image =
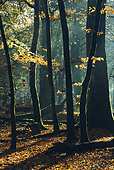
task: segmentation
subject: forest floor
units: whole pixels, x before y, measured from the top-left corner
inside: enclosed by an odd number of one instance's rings
[[[0,170],[46,170],[99,170],[114,170],[114,148],[98,149],[94,150],[83,153],[68,154],[64,153],[50,152],[48,151],[59,142],[63,142],[66,138],[65,136],[65,132],[63,132],[57,136],[58,135],[52,135],[52,126],[45,126],[49,129],[42,132],[36,136],[32,136],[30,128],[26,127],[22,124],[18,124],[17,127],[18,136],[17,137],[17,150],[14,152],[9,151],[8,149],[10,145],[10,126],[7,124],[0,124]],[[112,139],[113,137],[108,131],[100,129],[94,129],[89,132],[89,136],[91,140],[100,141],[108,141]],[[76,130],[77,136],[79,136],[79,131],[78,129]]]

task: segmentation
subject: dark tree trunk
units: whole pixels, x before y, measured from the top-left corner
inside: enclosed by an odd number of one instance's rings
[[[88,126],[91,128],[105,128],[113,130],[114,122],[111,115],[111,111],[109,99],[109,88],[107,70],[106,56],[105,47],[105,14],[102,14],[100,17],[100,21],[99,30],[97,31],[104,33],[100,36],[97,36],[97,44],[96,49],[95,56],[101,57],[105,60],[101,62],[96,62],[95,67],[93,71],[92,77],[90,85],[90,90],[88,100],[87,114],[88,116]],[[107,2],[104,0],[103,0],[102,4],[102,8],[104,8],[104,4]]]
[[[39,99],[37,95],[36,84],[36,76],[35,78],[36,74],[35,75],[36,68],[36,64],[34,63],[30,63],[29,79],[30,89],[32,101],[33,107],[34,118],[35,120],[38,124],[39,128],[43,129],[41,128],[43,128],[41,114],[39,102]],[[32,43],[31,48],[31,52],[35,54],[36,54],[38,40],[39,32],[39,0],[35,0],[34,7],[34,29]]]
[[[40,66],[39,74],[40,80],[40,88],[39,95],[40,101],[41,111],[42,115],[45,115],[45,109],[43,109],[49,106],[50,106],[51,102],[51,98],[50,95],[51,97],[50,93],[51,94],[50,90],[51,90],[49,85],[48,76],[47,77],[48,73],[48,68],[44,66]],[[46,36],[46,18],[42,18],[41,21],[41,25],[42,23],[41,27],[39,40],[40,42],[40,46],[43,52],[43,49],[47,49],[47,45],[46,41],[47,43]],[[40,11],[43,11],[44,13],[45,9],[45,2],[41,0],[40,1]],[[44,52],[44,56],[46,57],[46,55]],[[49,112],[49,116],[51,115]]]
[[[59,9],[60,13],[61,24],[62,28],[63,40],[64,59],[65,70],[66,80],[66,96],[67,112],[67,130],[68,132],[67,137],[69,141],[72,141],[76,139],[74,124],[75,124],[74,120],[73,109],[73,100],[72,89],[72,85],[71,68],[70,60],[69,45],[69,35],[67,23],[66,17],[65,8],[63,0],[58,0]]]
[[[11,149],[14,150],[16,149],[16,127],[15,112],[15,103],[14,88],[13,82],[12,71],[11,64],[10,60],[9,51],[6,39],[3,25],[1,15],[0,18],[0,25],[1,35],[4,47],[5,54],[7,62],[8,74],[9,79],[10,95],[10,101],[11,99],[10,103],[10,107],[11,121]]]
[[[48,7],[47,0],[45,0],[45,7],[46,23],[46,35],[47,39],[46,37],[47,47],[47,55],[48,69],[48,73],[49,83],[51,90],[51,104],[53,119],[54,127],[54,131],[57,132],[59,131],[59,127],[57,117],[55,106],[55,93],[53,81],[53,74],[52,65],[51,50],[51,43],[50,28],[50,21],[48,11]]]
[[[62,71],[60,71],[56,73],[54,74],[56,74],[55,81],[56,81],[55,84],[56,88],[57,100],[57,104],[60,104],[62,100],[63,101],[65,97],[64,94],[64,71],[63,69]],[[63,93],[63,94],[61,94],[57,93],[58,91],[58,90]]]
[[[86,32],[86,54],[88,58],[90,54],[92,40],[93,36],[93,31],[91,30],[94,30],[95,24],[95,22],[96,12],[94,12],[90,14],[89,13],[89,8],[92,7],[90,8],[96,7],[96,0],[88,0],[87,9],[87,18],[86,27],[87,31],[89,29],[91,29],[90,32]]]
[[[89,141],[88,140],[87,128],[86,123],[87,123],[86,120],[86,109],[87,99],[86,101],[87,96],[88,88],[91,77],[92,67],[92,57],[94,56],[96,47],[97,34],[99,26],[100,18],[100,12],[101,8],[102,0],[98,0],[97,2],[96,9],[95,22],[94,29],[92,29],[93,34],[92,41],[90,45],[91,45],[89,56],[89,59],[87,65],[87,70],[85,78],[82,84],[82,89],[80,101],[80,133],[81,131],[80,141],[81,143]],[[92,15],[89,13],[88,11],[88,15]]]

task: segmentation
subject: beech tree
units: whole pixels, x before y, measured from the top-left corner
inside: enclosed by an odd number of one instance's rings
[[[53,73],[52,64],[51,49],[51,43],[50,28],[50,21],[48,11],[48,5],[47,0],[45,0],[45,7],[46,23],[46,34],[47,50],[47,55],[48,69],[48,73],[49,85],[51,89],[51,105],[53,118],[54,130],[56,132],[60,131],[59,130],[59,127],[57,117],[55,105],[55,93],[53,81]]]
[[[35,78],[36,74],[35,75],[36,68],[36,64],[34,63],[30,63],[29,79],[30,87],[31,96],[32,100],[33,108],[33,112],[35,121],[38,123],[39,129],[45,128],[43,126],[41,115],[40,105],[39,102],[39,98],[37,94],[36,85],[36,76]],[[34,27],[33,36],[31,48],[31,52],[34,54],[36,54],[37,48],[38,39],[39,35],[39,0],[35,0],[34,3]]]
[[[70,56],[69,49],[69,35],[67,23],[66,17],[65,8],[63,0],[58,0],[59,9],[60,13],[61,24],[62,28],[63,40],[64,59],[65,74],[66,78],[66,97],[67,113],[67,133],[68,131],[67,137],[69,141],[72,141],[76,139],[75,130],[74,124],[75,124],[74,120],[73,107],[73,100],[72,89],[72,85],[71,68]]]
[[[114,122],[111,115],[111,110],[109,98],[109,87],[107,71],[107,65],[105,47],[105,30],[106,26],[105,21],[105,16],[106,16],[105,12],[100,14],[100,22],[98,30],[98,34],[96,38],[96,48],[94,56],[97,57],[99,57],[103,59],[103,61],[97,62],[96,61],[95,65],[92,70],[91,80],[90,85],[90,89],[88,93],[88,103],[87,108],[88,124],[89,128],[104,128],[108,129],[113,130],[114,124]],[[87,22],[87,29],[89,28],[93,29],[93,28],[95,24],[95,13],[88,15]],[[92,39],[92,33],[87,33],[87,56],[89,56],[90,46]],[[96,6],[96,2],[91,1],[87,2],[89,3],[88,6]],[[103,0],[101,5],[101,9],[103,9],[105,8],[106,0]]]
[[[86,111],[87,97],[88,89],[91,77],[93,63],[92,58],[95,54],[96,45],[97,39],[97,33],[99,29],[100,19],[100,13],[102,4],[102,0],[98,0],[96,6],[95,23],[94,27],[93,28],[93,35],[91,43],[90,51],[89,52],[89,56],[88,60],[87,67],[86,75],[82,84],[82,89],[80,101],[80,133],[81,131],[80,141],[81,143],[86,142],[88,142],[89,138],[88,140],[87,125],[87,121],[86,123],[87,119]],[[88,10],[88,15],[90,15],[89,11]],[[88,8],[89,10],[89,5]]]
[[[6,37],[5,35],[4,28],[1,15],[0,16],[0,26],[1,36],[4,48],[5,56],[6,56],[7,66],[8,71],[9,85],[10,90],[9,94],[10,98],[10,109],[11,119],[10,117],[11,125],[11,147],[10,145],[11,150],[16,150],[16,126],[15,111],[15,103],[14,88],[13,80],[12,71],[10,57],[9,53],[9,49],[7,43]]]

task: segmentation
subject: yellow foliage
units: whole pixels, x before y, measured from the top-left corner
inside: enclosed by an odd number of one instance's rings
[[[42,48],[42,51],[47,52],[47,49],[46,48]]]
[[[82,57],[80,58],[81,62],[80,64],[76,64],[75,67],[76,68],[80,69],[81,70],[86,69],[86,64],[88,61],[88,57]]]
[[[45,65],[46,66],[47,65],[47,61],[44,60],[43,56],[39,55],[34,55],[30,53],[22,53],[18,55],[16,54],[15,54],[12,56],[13,60],[23,63],[28,63],[32,62],[40,65]]]
[[[97,36],[100,36],[104,34],[103,32],[97,32]]]
[[[63,95],[65,93],[59,90],[57,91],[57,95]]]
[[[101,9],[101,14],[106,14],[104,13],[109,14],[114,14],[114,9],[110,6],[104,6],[106,7]]]
[[[42,11],[41,10],[39,16],[41,19],[45,18],[45,13]]]
[[[56,10],[53,15],[51,15],[49,16],[51,21],[55,21],[60,19],[60,15],[59,10]],[[76,12],[76,10],[71,9],[67,9],[66,11],[66,15],[69,16],[71,16],[75,14]],[[41,11],[39,16],[40,16],[41,19],[44,19],[46,17],[44,12],[42,11]]]
[[[22,43],[15,39],[16,40],[12,40],[11,38],[10,42],[10,46],[13,47],[14,47],[17,49],[15,50],[19,52],[17,53],[18,52],[14,53],[14,56],[13,54],[12,59],[21,63],[28,63],[32,62],[40,65],[45,65],[46,67],[47,63],[47,62],[44,58],[44,56],[38,55],[36,55],[30,52],[28,48]],[[45,50],[47,51],[47,49],[42,49]]]
[[[73,86],[79,87],[82,86],[82,82],[77,82],[73,83]]]
[[[33,54],[35,53],[30,52],[28,48],[25,46],[26,45],[16,39],[14,40],[10,39],[9,42],[8,41],[10,47],[13,48],[15,47],[17,52],[13,54],[15,55],[12,56],[12,59],[21,63],[28,63],[32,62],[37,64],[46,66],[48,65],[47,61],[45,57],[39,54],[37,55]],[[61,63],[56,59],[53,59],[52,61],[52,65],[55,69],[59,69],[61,67]],[[39,49],[44,52],[47,52],[47,50],[48,49],[44,48]]]
[[[52,62],[53,67],[60,68],[61,67],[61,63],[56,59],[53,59]]]
[[[82,63],[83,64],[77,65],[75,65],[75,68],[77,68],[81,70],[86,68],[86,65]]]
[[[114,10],[113,7],[109,6],[105,6],[105,7],[101,9],[101,14],[106,14],[104,13],[109,14],[114,14]],[[88,14],[91,14],[95,12],[96,11],[96,7],[91,7],[90,5],[89,9]]]
[[[67,9],[66,11],[66,15],[69,16],[74,15],[76,12],[75,8],[74,10],[72,9]]]
[[[94,56],[90,59],[94,62],[92,63],[96,63],[98,61],[100,62],[105,60],[104,59],[103,57],[96,57]],[[81,60],[82,63],[87,63],[88,61],[88,57],[82,57]],[[98,35],[102,35],[102,31],[101,33],[100,31]]]
[[[104,61],[104,58],[100,57],[94,57],[94,56],[91,58],[93,63],[94,64],[99,61],[99,62]]]
[[[51,21],[55,21],[59,19],[60,19],[60,14],[58,10],[54,12],[54,15],[51,15],[50,18]]]
[[[0,42],[0,49],[3,49],[3,44],[4,43]]]
[[[105,7],[101,9],[101,14],[114,14],[114,8],[110,6],[105,6]],[[94,14],[92,13],[96,12],[96,7],[91,7],[90,5],[88,12],[88,14]]]
[[[86,33],[91,33],[92,31],[92,29],[90,28],[86,29],[85,28]]]
[[[81,57],[81,62],[83,63],[87,63],[88,61],[88,57]]]
[[[16,61],[20,62],[21,63],[28,63],[32,62],[37,64],[47,66],[47,61],[48,60],[44,59],[44,56],[38,55],[33,54],[29,52],[25,52],[23,53],[17,54],[15,53],[12,57],[13,60]],[[55,68],[60,68],[61,67],[61,63],[55,59],[53,59],[52,62],[52,66]]]
[[[91,7],[90,5],[89,9],[88,14],[91,14],[95,12],[96,11],[96,7]]]
[[[85,63],[84,65],[83,63],[79,65],[79,69],[81,69],[81,70],[86,68]]]

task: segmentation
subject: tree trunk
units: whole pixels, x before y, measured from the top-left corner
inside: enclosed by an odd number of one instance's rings
[[[87,114],[88,116],[88,126],[91,128],[107,128],[113,130],[114,122],[111,115],[111,111],[109,97],[109,88],[107,70],[106,54],[105,49],[105,14],[102,14],[100,17],[100,23],[98,32],[102,32],[103,34],[99,36],[97,36],[97,42],[95,54],[96,57],[101,57],[105,60],[101,62],[96,62],[95,67],[93,71],[92,78],[90,85],[90,90],[88,100]],[[104,4],[107,2],[104,0],[103,0],[102,4],[102,8],[104,8]]]
[[[55,93],[53,81],[53,74],[52,65],[51,50],[51,44],[50,29],[50,21],[48,11],[48,7],[47,0],[45,0],[45,7],[46,23],[46,35],[47,39],[46,37],[47,42],[46,40],[47,44],[47,53],[48,69],[48,75],[49,83],[51,90],[51,104],[53,119],[54,127],[54,131],[57,132],[59,131],[59,127],[57,117],[55,106]]]
[[[72,141],[76,139],[74,124],[73,106],[73,100],[72,89],[72,85],[71,68],[70,60],[69,45],[69,35],[67,23],[66,17],[65,8],[63,0],[58,0],[59,9],[60,13],[61,24],[62,28],[63,40],[64,59],[65,70],[66,80],[66,96],[67,112],[67,130],[68,132],[67,137],[69,141]]]
[[[37,74],[35,74],[36,68],[36,64],[34,63],[30,63],[29,79],[30,89],[31,96],[32,100],[33,108],[34,118],[35,120],[38,124],[39,128],[41,128],[42,130],[43,126],[41,116],[40,106],[39,103],[39,99],[37,95],[36,84],[36,79],[35,75]],[[35,0],[34,11],[34,29],[32,43],[31,48],[31,52],[35,54],[36,54],[37,46],[38,39],[39,33],[39,0]]]
[[[49,85],[48,76],[47,77],[48,73],[48,68],[44,66],[40,66],[39,74],[40,80],[40,87],[39,96],[40,100],[41,112],[44,117],[45,113],[47,114],[49,113],[46,113],[44,108],[48,107],[48,105],[49,107],[51,103],[51,99],[50,95],[51,93],[50,89],[51,90]],[[40,41],[40,46],[43,52],[43,49],[47,49],[47,45],[46,41],[47,43],[46,36],[46,18],[42,18],[41,21],[42,25],[41,26],[39,41]],[[44,7],[45,9],[45,5],[44,1],[40,0],[40,11],[44,11],[43,12],[45,11]],[[51,116],[50,112],[49,114],[49,118]],[[46,57],[46,55],[44,52],[44,56]]]
[[[98,0],[97,2],[96,9],[95,22],[94,29],[92,29],[93,34],[92,41],[90,45],[91,45],[90,52],[88,57],[89,57],[87,65],[87,70],[85,78],[82,84],[82,89],[80,101],[80,133],[81,131],[80,141],[81,143],[89,141],[88,140],[87,128],[86,123],[87,123],[86,120],[86,114],[87,94],[90,81],[91,77],[92,67],[93,63],[92,65],[92,57],[94,56],[96,47],[97,33],[99,28],[100,16],[100,12],[101,8],[102,0]],[[88,15],[92,15],[89,13],[88,11]]]
[[[12,73],[11,63],[10,60],[9,51],[6,39],[3,25],[1,15],[0,17],[0,26],[2,41],[3,41],[4,49],[6,57],[7,62],[8,74],[9,79],[10,95],[10,106],[11,122],[11,147],[9,147],[13,150],[16,150],[16,127],[15,112],[15,100],[14,91],[14,87]]]

